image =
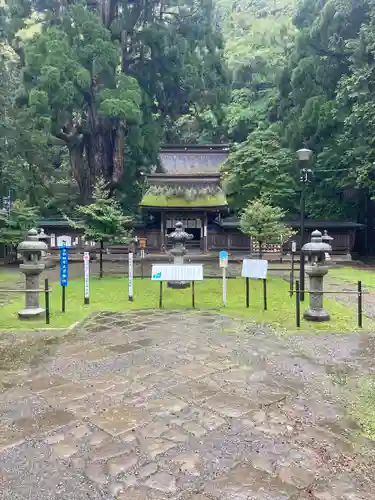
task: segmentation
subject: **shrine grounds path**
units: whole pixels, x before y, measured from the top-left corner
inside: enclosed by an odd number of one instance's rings
[[[370,500],[375,498],[374,419],[374,401],[375,337],[367,333],[333,334],[281,337],[272,329],[214,311],[149,311],[96,312],[71,330],[2,334],[0,341],[0,499],[5,500],[166,500]]]

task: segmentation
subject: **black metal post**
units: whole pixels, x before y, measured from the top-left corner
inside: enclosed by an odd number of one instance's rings
[[[50,323],[50,310],[49,291],[49,284],[48,279],[45,279],[45,288],[44,286],[45,294],[45,308],[46,312],[45,316],[46,320],[46,324],[49,325]]]
[[[195,308],[195,283],[196,282],[192,281],[192,307]]]
[[[291,271],[290,282],[290,294],[291,298],[293,296],[294,284],[294,276],[295,258],[295,252],[292,251]]]
[[[304,302],[305,278],[305,256],[302,250],[304,243],[304,236],[305,202],[305,187],[307,180],[305,174],[304,169],[301,172],[301,180],[302,184],[300,206],[301,215],[300,224],[300,274],[300,300]]]
[[[64,286],[62,286],[62,312],[65,313],[66,307],[66,287]]]
[[[100,267],[100,278],[103,278],[103,253],[104,245],[103,241],[100,241],[100,257],[99,261]]]
[[[263,292],[264,306],[264,310],[267,310],[267,280],[265,279],[263,279]]]
[[[358,327],[361,328],[362,328],[362,286],[362,282],[360,281],[359,280],[357,284],[358,298]]]
[[[246,308],[249,308],[249,278],[246,278]]]
[[[164,282],[160,281],[159,292],[159,307],[161,310],[162,306],[163,290],[163,283]]]
[[[299,329],[300,325],[300,284],[299,280],[296,280],[296,321],[296,325]]]
[[[294,283],[293,277],[293,273],[291,270],[290,275],[289,281],[290,291],[290,297],[294,296],[293,295]]]

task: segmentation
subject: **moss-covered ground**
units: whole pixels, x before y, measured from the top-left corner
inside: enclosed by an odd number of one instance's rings
[[[303,321],[298,331],[295,325],[295,299],[289,296],[289,284],[280,277],[274,276],[268,279],[267,293],[268,309],[263,311],[263,283],[252,279],[250,289],[250,309],[245,308],[245,280],[240,278],[228,280],[227,307],[222,306],[222,281],[218,279],[207,279],[195,284],[196,308],[215,309],[231,315],[238,315],[253,321],[270,325],[283,334],[304,333],[317,333],[327,331],[340,333],[356,331],[356,313],[355,309],[328,299],[325,304],[333,319],[328,323],[314,324]],[[83,305],[83,279],[79,278],[71,280],[67,289],[66,313],[61,313],[61,289],[58,283],[51,283],[51,320],[50,327],[67,327],[85,318],[89,313],[101,310],[124,311],[135,309],[153,309],[159,307],[159,283],[153,282],[148,278],[134,280],[134,301],[128,301],[128,280],[122,276],[109,276],[102,279],[92,278],[90,282],[90,305]],[[24,299],[19,293],[9,297],[10,302],[0,307],[0,330],[16,329],[21,331],[46,327],[43,318],[32,323],[19,321],[16,313],[22,306]],[[168,289],[164,284],[163,309],[178,309],[191,308],[191,289],[181,290]],[[375,321],[366,319],[364,323],[364,329],[374,329]],[[41,304],[45,300],[41,294]]]

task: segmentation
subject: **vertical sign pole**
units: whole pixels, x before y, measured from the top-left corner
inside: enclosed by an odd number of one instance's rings
[[[361,328],[362,328],[362,282],[360,281],[359,280],[357,285],[358,295],[358,327]]]
[[[90,256],[89,252],[84,252],[84,258],[83,256],[84,262],[84,304],[88,305],[90,301],[89,296],[89,276],[90,260]]]
[[[300,325],[300,284],[299,280],[296,280],[295,294],[296,300],[296,325],[299,329]]]
[[[222,285],[223,291],[222,289],[223,295],[223,305],[226,306],[227,302],[227,286],[226,273],[226,269],[224,266],[222,269],[222,281],[223,279]]]
[[[144,260],[145,252],[143,248],[142,248],[140,252],[141,260],[141,276],[143,280],[144,277]]]
[[[128,256],[128,299],[129,301],[133,301],[133,254],[131,251]]]
[[[159,291],[159,307],[161,310],[162,306],[163,286],[163,282],[161,281],[160,280]]]
[[[192,281],[192,307],[195,308],[195,281]]]
[[[292,263],[290,285],[290,294],[291,298],[293,296],[294,282],[294,257],[295,255],[293,251],[292,253]]]
[[[66,307],[66,287],[64,284],[62,287],[62,312],[65,313]]]
[[[249,308],[249,278],[246,278],[246,308]]]
[[[263,279],[263,290],[264,306],[264,310],[267,310],[267,280],[265,279]]]
[[[65,312],[66,308],[66,288],[68,284],[68,247],[64,246],[60,248],[60,285],[62,289],[62,312]]]
[[[227,251],[223,250],[219,252],[219,265],[222,269],[222,295],[223,305],[226,306],[227,300],[227,286],[226,273],[226,269],[228,265],[229,256]]]
[[[296,245],[296,241],[292,241],[292,257],[291,266],[290,285],[290,295],[292,298],[294,291],[294,279],[295,261]]]
[[[50,313],[49,294],[49,283],[48,279],[45,279],[45,288],[44,286],[45,292],[45,300],[46,318],[46,324],[49,325],[50,323]]]

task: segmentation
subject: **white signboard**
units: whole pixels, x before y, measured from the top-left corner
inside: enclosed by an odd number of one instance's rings
[[[50,247],[53,248],[56,246],[56,238],[55,234],[51,234],[50,237]]]
[[[134,273],[133,260],[133,254],[131,251],[128,256],[128,297],[129,301],[133,301],[133,277]]]
[[[89,276],[90,260],[90,256],[89,252],[84,252],[83,261],[84,259],[84,295],[85,303],[88,303],[89,299]]]
[[[203,281],[203,264],[186,264],[182,265],[166,264],[167,265],[159,264],[152,264],[152,280],[157,281]]]
[[[267,279],[268,262],[267,260],[253,259],[244,259],[242,267],[242,277],[248,278],[261,279]]]
[[[57,247],[71,247],[72,245],[72,240],[71,236],[67,235],[62,235],[57,237]]]
[[[297,246],[295,241],[292,241],[292,251],[294,254],[295,252],[296,254]]]

